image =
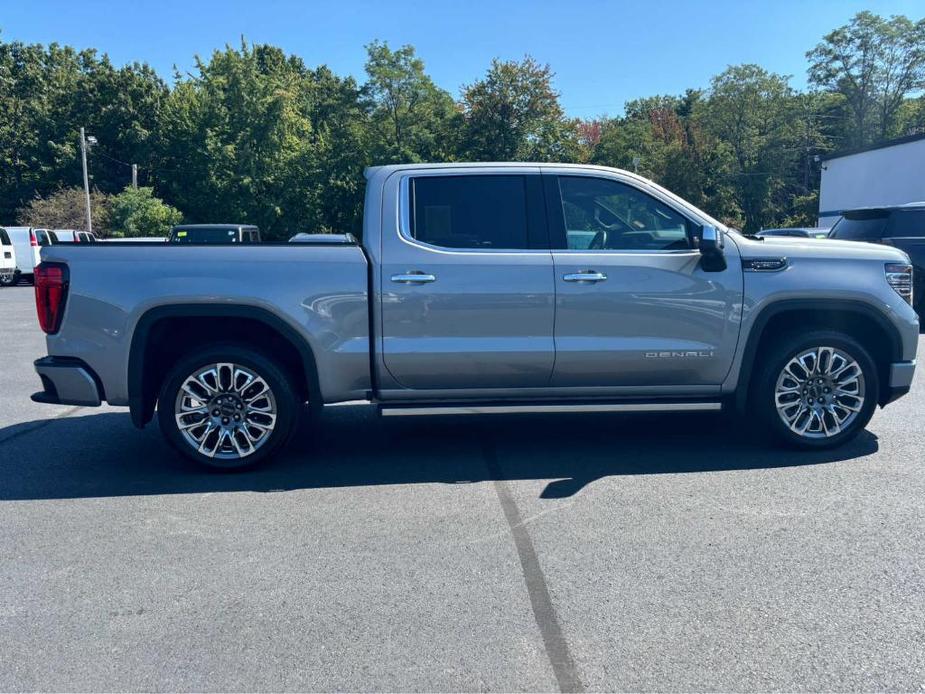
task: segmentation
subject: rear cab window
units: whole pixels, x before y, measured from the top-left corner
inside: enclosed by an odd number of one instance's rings
[[[5,229],[0,228],[0,245],[7,246],[12,245],[10,238]]]
[[[546,246],[545,232],[540,233],[538,215],[531,214],[531,207],[539,206],[542,193],[539,175],[475,174],[456,175],[436,175],[413,177],[409,183],[410,214],[408,234],[412,239],[428,245],[450,249],[497,250],[516,250]]]

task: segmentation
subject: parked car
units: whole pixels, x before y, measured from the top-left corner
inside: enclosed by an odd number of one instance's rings
[[[16,257],[16,250],[5,228],[0,227],[0,286],[10,286],[14,285],[18,282],[20,275],[20,271],[17,266]]]
[[[192,225],[179,225],[172,228],[168,238],[168,243],[193,244],[253,244],[262,242],[258,226],[229,224],[194,224]]]
[[[658,185],[628,172],[603,167],[545,164],[408,164],[368,169],[362,243],[344,234],[248,248],[115,243],[45,247],[37,275],[36,302],[49,354],[35,363],[44,388],[32,397],[37,402],[128,406],[135,426],[144,427],[156,414],[161,432],[178,451],[201,463],[221,468],[245,467],[277,453],[293,433],[304,402],[315,408],[368,400],[385,416],[525,412],[664,412],[737,410],[784,443],[812,449],[841,445],[863,430],[877,405],[884,406],[910,390],[920,327],[908,300],[912,270],[903,251],[882,245],[744,237]]]
[[[911,299],[917,313],[921,316],[925,305],[922,300],[925,295],[925,202],[917,202],[904,205],[893,206],[860,208],[843,212],[841,217],[833,226],[829,237],[844,240],[872,242],[896,247],[905,252],[911,260],[914,270],[914,281],[911,289]]]
[[[6,231],[14,245],[17,266],[22,277],[32,282],[35,267],[40,261],[40,248],[52,245],[53,241],[48,229],[25,227],[5,227]]]
[[[56,229],[50,232],[53,238],[53,243],[61,243],[65,242],[72,243],[94,243],[98,242],[98,238],[93,233],[85,231],[69,229]]]
[[[765,229],[758,232],[754,235],[760,238],[771,237],[788,237],[818,239],[827,238],[830,230],[822,228],[808,228],[802,227],[800,228],[791,228]]]

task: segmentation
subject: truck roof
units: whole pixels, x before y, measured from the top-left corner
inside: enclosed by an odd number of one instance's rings
[[[546,169],[574,169],[581,172],[596,171],[618,174],[623,177],[631,179],[643,185],[656,189],[682,206],[696,212],[701,217],[720,228],[726,229],[730,228],[697,207],[653,181],[630,171],[611,167],[597,165],[547,162],[445,162],[437,163],[393,164],[368,167],[364,170],[364,176],[369,182],[376,178],[380,183],[394,173],[406,170],[435,169],[456,169],[475,168],[490,169],[521,168],[528,167]]]
[[[644,177],[622,169],[598,165],[548,162],[443,162],[435,163],[391,164],[367,167],[364,172],[366,177],[370,178],[373,174],[382,173],[390,173],[403,170],[412,169],[469,168],[517,168],[528,167],[551,168],[573,168],[582,170],[593,169],[604,171],[617,172],[648,182]]]
[[[869,213],[872,214],[883,213],[887,213],[898,210],[925,209],[925,201],[916,201],[903,204],[870,206],[854,208],[843,210],[838,214],[844,215],[861,214]]]
[[[232,223],[223,224],[215,223],[208,224],[187,224],[175,225],[172,229],[189,230],[193,229],[212,230],[212,229],[221,230],[231,228],[250,229],[257,229],[259,228],[255,225]]]

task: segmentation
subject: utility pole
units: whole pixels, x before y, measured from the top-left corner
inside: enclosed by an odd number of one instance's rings
[[[132,186],[134,190],[138,188],[137,176],[138,170],[137,164],[132,164]]]
[[[82,161],[86,208],[86,223],[87,231],[92,233],[92,225],[91,208],[87,161],[87,146],[84,127],[80,127],[80,137]]]

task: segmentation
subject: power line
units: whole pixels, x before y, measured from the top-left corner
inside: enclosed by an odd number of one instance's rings
[[[130,168],[133,166],[131,163],[128,163],[106,154],[107,153],[97,150],[96,154],[100,155],[112,161]]]

